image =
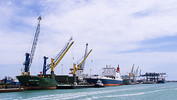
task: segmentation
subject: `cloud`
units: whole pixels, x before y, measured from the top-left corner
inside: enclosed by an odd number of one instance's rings
[[[144,66],[146,66],[142,68],[149,70],[153,69],[154,65],[160,65],[162,62],[167,63],[174,63],[176,53],[167,50],[162,52],[154,51],[150,49],[147,51],[138,52],[138,49],[146,49],[146,44],[141,43],[144,41],[150,41],[153,39],[159,39],[170,36],[174,37],[177,35],[176,26],[177,21],[176,17],[177,17],[176,5],[177,1],[173,0],[165,1],[158,0],[154,1],[144,0],[135,0],[137,1],[129,0],[124,1],[118,0],[75,0],[71,1],[61,0],[52,0],[48,1],[26,1],[21,3],[17,2],[17,3],[10,1],[1,3],[1,11],[3,15],[0,15],[1,20],[0,29],[1,29],[0,34],[3,38],[0,40],[1,44],[0,50],[3,55],[7,55],[10,57],[3,60],[3,65],[5,61],[9,61],[14,60],[10,63],[15,65],[15,62],[23,62],[24,57],[24,52],[29,52],[33,38],[34,32],[36,26],[37,20],[37,14],[41,14],[43,18],[41,22],[41,31],[39,39],[39,43],[36,52],[33,64],[35,66],[41,65],[38,69],[42,69],[42,56],[45,55],[52,57],[54,57],[57,53],[62,47],[69,38],[71,36],[73,36],[75,41],[70,53],[69,52],[63,62],[64,63],[69,62],[65,59],[71,59],[73,55],[77,58],[80,58],[83,54],[85,47],[85,43],[89,43],[89,48],[93,48],[92,54],[94,61],[96,67],[95,70],[99,70],[99,68],[107,64],[112,64],[115,66],[120,63],[126,66],[125,71],[128,71],[133,63]],[[19,59],[13,60],[13,56],[18,56],[21,55]],[[166,46],[168,43],[168,39],[161,44]],[[37,68],[32,66],[31,70],[34,72]],[[10,56],[7,51],[9,51],[15,55]],[[148,45],[149,47],[153,47],[154,43]],[[161,59],[163,54],[166,59]],[[91,66],[89,63],[85,63]],[[20,4],[20,6],[16,5]],[[91,57],[87,59],[91,59]],[[128,52],[133,51],[135,52]]]
[[[139,3],[137,2],[135,4],[129,1],[129,2],[114,1],[114,3],[106,1],[101,2],[97,1],[99,2],[94,1],[94,3],[89,3],[85,6],[82,6],[82,3],[75,2],[75,4],[67,2],[69,11],[65,11],[60,10],[60,7],[56,6],[55,8],[53,7],[52,6],[53,10],[51,13],[47,13],[46,17],[45,18],[49,21],[45,24],[48,29],[51,29],[61,33],[72,33],[77,36],[83,38],[90,38],[93,40],[105,40],[105,42],[123,42],[128,41],[132,42],[136,41],[140,41],[148,39],[157,38],[165,36],[174,35],[176,34],[176,31],[174,27],[176,22],[174,21],[176,21],[175,16],[172,20],[171,15],[167,14],[160,10],[156,16],[151,15],[147,16],[144,18],[137,18],[130,15],[133,15],[139,11],[146,9],[154,10],[150,6],[145,3],[147,2],[143,3],[140,7],[138,4],[137,8],[135,5]],[[121,5],[115,5],[119,3],[123,5],[119,6]],[[131,9],[130,8],[134,6],[136,7],[133,7],[135,8]],[[79,5],[78,8],[74,6]],[[48,3],[51,5],[54,3]],[[167,9],[172,9],[171,7]],[[69,8],[73,8],[74,9],[69,9]],[[161,8],[157,8],[155,9],[159,9]]]
[[[66,2],[60,2],[54,1],[55,5],[59,4],[61,6],[53,6],[51,12],[47,11],[45,17],[48,21],[44,26],[51,31],[57,31],[61,34],[65,34],[69,33],[68,36],[72,34],[77,42],[82,43],[89,42],[90,46],[94,48],[93,52],[94,52],[96,59],[101,61],[100,66],[104,61],[111,64],[111,63],[115,63],[114,59],[122,60],[121,59],[125,60],[124,63],[129,62],[133,63],[134,59],[138,58],[131,58],[132,54],[130,53],[117,53],[119,52],[133,50],[137,48],[141,48],[144,47],[138,44],[145,40],[157,39],[162,37],[171,36],[176,36],[176,21],[177,12],[173,9],[176,9],[175,2],[174,0],[169,2],[153,1],[140,0],[135,2],[130,0],[126,1],[109,1],[105,0],[97,1],[91,1],[87,2],[87,1],[81,3],[73,1],[72,3]],[[136,62],[139,64],[142,62],[145,67],[153,68],[153,65],[147,65],[150,63],[159,64],[165,60],[165,59],[155,62],[155,59],[160,59],[160,56],[154,57],[151,55],[155,55],[149,51],[150,52],[141,54],[143,55],[138,57],[141,62]],[[167,56],[167,59],[173,58],[173,52],[171,56]],[[118,55],[127,55],[127,59],[123,59],[124,57]],[[53,1],[50,2],[46,2],[50,4],[48,5],[53,5]],[[149,55],[149,59],[145,60],[143,59]],[[79,50],[83,50],[85,48],[78,48]],[[162,52],[157,55],[164,55]],[[140,55],[135,53],[134,57],[135,56]],[[46,8],[51,10],[50,7]],[[171,62],[170,60],[166,61]],[[79,55],[79,51],[77,54]]]

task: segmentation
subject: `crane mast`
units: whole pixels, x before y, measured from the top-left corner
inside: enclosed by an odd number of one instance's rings
[[[42,19],[40,15],[38,18],[38,22],[35,34],[32,46],[31,51],[30,53],[26,53],[25,56],[26,56],[24,64],[25,65],[24,72],[23,74],[26,75],[30,75],[29,69],[32,63],[34,56],[36,48],[39,35],[40,31],[40,22]]]

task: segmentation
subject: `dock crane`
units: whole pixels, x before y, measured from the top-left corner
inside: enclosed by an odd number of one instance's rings
[[[72,39],[74,39],[71,37],[68,42],[66,43],[66,45],[62,48],[62,50],[57,54],[57,56],[54,58],[54,62],[56,64],[57,62],[59,63],[61,59],[62,59],[66,52],[68,52],[66,50],[68,50],[70,48],[69,46],[72,45],[74,42],[71,42]],[[46,65],[48,57],[44,56],[44,64],[43,64],[43,75],[46,75],[46,73],[51,68],[51,64]],[[69,48],[68,47],[69,47]],[[66,51],[66,52],[65,51]],[[59,61],[59,62],[58,62]]]
[[[83,80],[83,75],[86,59],[78,70],[76,74],[77,75],[79,80]],[[88,43],[86,43],[85,53],[83,57],[84,58],[85,58],[88,52]],[[72,68],[69,70],[74,70]]]
[[[135,73],[133,75],[133,79],[135,79],[137,73],[139,68],[139,66],[138,66]]]
[[[88,52],[88,43],[86,43],[86,47],[84,57],[85,58]],[[85,62],[87,61],[84,61],[80,68],[83,69],[84,69],[85,65]]]
[[[32,46],[31,51],[30,53],[26,53],[25,55],[26,57],[25,58],[25,62],[22,64],[25,65],[24,70],[25,71],[20,74],[25,75],[30,75],[30,74],[29,70],[33,60],[36,48],[37,44],[40,31],[40,22],[42,19],[40,15],[38,18],[38,22],[36,30],[35,35]]]
[[[87,53],[87,54],[79,65],[77,65],[77,68],[75,63],[73,63],[73,72],[72,75],[73,73],[74,84],[76,81],[76,73],[77,71],[82,65],[90,53],[91,53],[92,49]]]
[[[134,64],[133,64],[131,72],[129,74],[129,79],[131,79],[134,67]]]
[[[60,56],[57,60],[52,58],[51,59],[51,74],[55,73],[54,72],[54,69],[58,64],[67,52],[73,44],[74,42],[75,41],[71,42],[71,43],[67,48],[62,54],[61,57]],[[55,61],[56,61],[56,62],[55,63]]]

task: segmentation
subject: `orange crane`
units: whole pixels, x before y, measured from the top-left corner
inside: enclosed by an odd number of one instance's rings
[[[57,63],[58,60],[58,64],[60,62],[59,59],[61,60],[63,57],[62,57],[62,54],[63,56],[66,55],[64,54],[65,53],[65,51],[67,52],[66,50],[68,49],[68,47],[70,46],[70,44],[72,45],[74,42],[72,42],[72,40],[73,38],[71,37],[65,46],[63,47],[63,49],[57,54],[57,56],[54,58],[54,63]],[[43,64],[43,75],[46,75],[47,70],[49,70],[51,68],[51,64],[48,64],[46,65],[48,57],[44,56],[44,64]],[[64,55],[63,54],[64,54]]]
[[[133,75],[133,79],[135,79],[137,73],[139,68],[139,66],[138,66],[135,73]]]
[[[129,79],[131,79],[134,67],[134,64],[133,64],[131,72],[129,74]]]
[[[55,63],[55,59],[51,58],[51,73],[54,72],[54,69],[65,55],[72,45],[73,45],[74,41],[72,42],[71,43],[67,48],[57,60]]]
[[[87,54],[79,65],[77,65],[77,68],[75,63],[73,63],[73,72],[72,75],[73,73],[74,84],[76,81],[76,73],[77,71],[82,65],[90,53],[91,53],[92,49],[87,53]]]

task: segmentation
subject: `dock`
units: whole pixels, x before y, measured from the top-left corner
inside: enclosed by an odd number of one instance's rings
[[[0,93],[15,92],[21,92],[25,90],[22,88],[8,88],[6,89],[0,89]]]
[[[166,73],[157,73],[153,72],[155,73],[151,72],[151,73],[146,72],[144,75],[140,75],[141,77],[145,77],[147,79],[142,83],[144,84],[148,84],[161,83],[165,83],[166,81],[164,77],[161,76],[166,75]]]

